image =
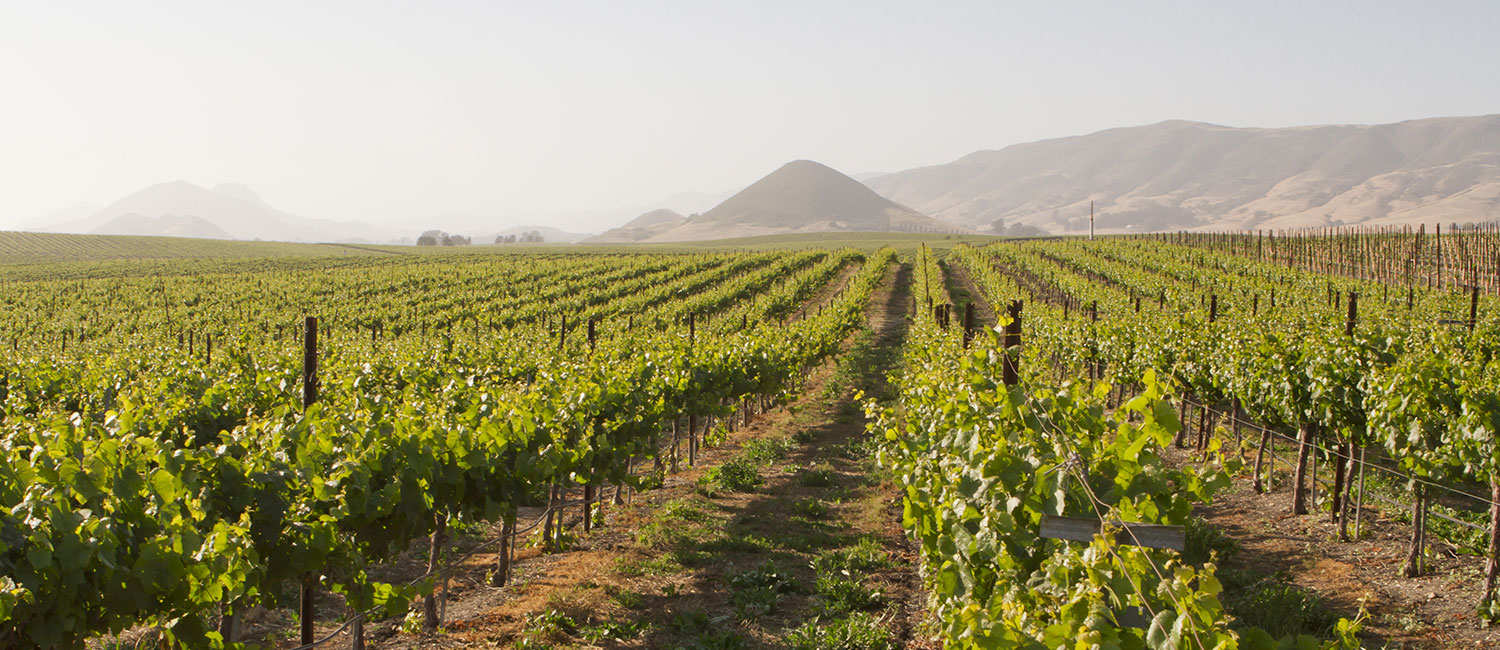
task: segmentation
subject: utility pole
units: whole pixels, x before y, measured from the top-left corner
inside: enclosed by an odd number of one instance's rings
[[[1089,238],[1091,242],[1094,238],[1094,201],[1090,201],[1090,225]]]

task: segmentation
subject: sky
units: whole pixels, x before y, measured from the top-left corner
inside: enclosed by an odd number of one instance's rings
[[[207,186],[226,181],[245,183],[280,210],[316,217],[391,223],[448,214],[488,215],[595,232],[617,224],[598,212],[643,206],[680,192],[741,188],[792,159],[813,159],[851,174],[942,164],[977,150],[1171,119],[1265,127],[1335,123],[1383,123],[1426,117],[1499,113],[1500,2],[1041,2],[722,2],[278,1],[241,2],[0,2],[0,227],[14,227],[83,201],[103,205],[149,185],[179,179]]]

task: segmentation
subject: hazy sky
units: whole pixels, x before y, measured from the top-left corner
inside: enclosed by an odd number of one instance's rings
[[[59,2],[0,0],[0,226],[14,225],[81,201],[105,204],[152,183],[180,179],[204,185],[243,181],[280,209],[310,216],[385,221],[451,212],[527,216],[644,204],[683,191],[740,188],[790,159],[811,158],[851,174],[943,163],[978,149],[1178,118],[1241,126],[1387,122],[1420,117],[1500,113],[1500,3],[1492,2],[792,2],[331,2]],[[569,226],[599,230],[610,225],[575,219]]]

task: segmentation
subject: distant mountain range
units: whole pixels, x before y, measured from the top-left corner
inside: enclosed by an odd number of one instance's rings
[[[157,217],[150,217],[136,213],[129,213],[114,218],[93,229],[93,234],[135,235],[146,234],[164,236],[230,240],[235,238],[208,220],[195,216],[164,215]]]
[[[663,208],[644,213],[624,225],[588,239],[588,243],[617,243],[645,241],[657,235],[664,233],[680,226],[687,222],[688,218],[672,210]]]
[[[1053,233],[1086,232],[1091,200],[1100,231],[1285,228],[1363,224],[1478,222],[1500,219],[1500,115],[1425,119],[1374,126],[1315,126],[1280,128],[1234,128],[1196,122],[1173,121],[1024,144],[970,154],[951,163],[889,174],[866,181],[874,191],[923,213],[977,229],[997,223],[1035,226]]]
[[[811,161],[793,161],[739,192],[683,192],[644,207],[556,216],[556,221],[637,218],[588,241],[601,242],[663,242],[802,232],[876,230],[1026,234],[1087,232],[1091,203],[1099,232],[1323,227],[1354,224],[1482,222],[1500,219],[1500,115],[1422,119],[1383,125],[1342,125],[1277,128],[1235,128],[1197,122],[1172,121],[979,151],[946,164],[889,173],[858,174],[858,180]],[[243,184],[225,183],[209,189],[178,181],[151,186],[101,208],[84,203],[50,215],[29,229],[49,231],[320,242],[410,242],[423,230],[438,228],[471,235],[476,243],[491,243],[495,236],[539,230],[548,242],[573,242],[589,237],[546,225],[496,229],[515,218],[454,215],[409,220],[399,227],[309,218],[274,209]]]
[[[595,242],[626,241],[669,242],[794,233],[850,231],[947,232],[970,232],[964,228],[932,219],[880,196],[858,181],[822,164],[805,160],[788,163],[699,216],[686,218],[672,211],[658,210],[644,214],[622,227],[607,232],[588,241]]]
[[[267,204],[246,185],[226,182],[210,190],[181,180],[149,186],[103,207],[86,212],[87,206],[76,207],[52,217],[64,217],[58,221],[40,224],[37,229],[57,232],[198,237],[218,239],[266,240],[310,242],[383,242],[416,235],[356,221],[349,222],[305,217],[277,210]]]

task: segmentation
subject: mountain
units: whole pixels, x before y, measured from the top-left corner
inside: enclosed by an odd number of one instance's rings
[[[311,242],[377,242],[395,239],[400,233],[356,221],[350,222],[310,218],[284,212],[271,207],[245,185],[236,183],[220,184],[211,190],[181,180],[149,186],[83,216],[75,214],[40,229],[59,232],[106,233],[142,235],[163,234],[160,230],[197,231],[213,238],[253,239]],[[194,217],[204,223],[185,221],[184,217]]]
[[[882,197],[854,179],[816,162],[800,160],[788,163],[696,218],[646,239],[651,242],[683,241],[804,232],[855,231],[951,232],[968,232],[961,228],[932,219]]]
[[[668,209],[658,209],[642,214],[620,227],[609,230],[599,235],[587,239],[585,243],[613,243],[642,241],[682,225],[687,221],[687,217]]]
[[[134,235],[148,235],[230,240],[235,238],[205,219],[195,216],[184,216],[166,215],[158,217],[149,217],[136,213],[129,213],[110,220],[94,229],[93,234]]]
[[[87,202],[80,202],[69,207],[49,213],[38,218],[32,219],[23,224],[22,230],[49,232],[60,224],[65,224],[86,219],[98,211],[101,207]]]
[[[1173,121],[1024,144],[970,154],[951,163],[889,174],[866,181],[877,193],[938,218],[973,227],[987,227],[1000,219],[1007,225],[1035,226],[1054,233],[1087,231],[1090,200],[1095,204],[1097,229],[1108,232],[1178,229],[1251,229],[1341,225],[1486,221],[1500,218],[1500,115],[1423,119],[1383,125],[1340,125],[1279,128],[1236,128],[1196,122]]]

